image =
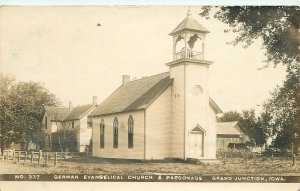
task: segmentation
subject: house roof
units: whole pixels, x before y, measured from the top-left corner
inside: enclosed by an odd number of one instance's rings
[[[145,109],[162,93],[171,85],[173,81],[170,77],[168,72],[136,80],[130,81],[123,85],[122,85],[116,90],[105,100],[93,111],[88,116],[95,116],[116,113],[132,111],[140,109]],[[221,109],[217,105],[210,97],[209,103],[212,108],[218,113],[222,113]]]
[[[82,116],[95,106],[96,105],[88,104],[90,105],[85,105],[76,107],[72,109],[70,113],[65,117],[64,121],[68,121],[80,119]]]
[[[139,109],[143,109],[147,107],[154,100],[172,83],[173,79],[169,79],[169,72],[167,72],[136,80],[130,81],[123,85],[122,85],[115,91],[105,100],[100,104],[98,108],[93,111],[89,116],[94,116],[106,114],[122,112],[131,111]]]
[[[45,106],[45,111],[47,115],[48,119],[55,121],[63,121],[66,116],[71,112],[71,109],[67,108],[55,107],[49,106]]]
[[[234,122],[221,122],[217,123],[217,134],[221,134],[225,135],[223,134],[229,135],[227,134],[234,135],[238,135],[243,134],[240,130],[238,126],[237,125],[238,122],[236,121],[232,121]]]
[[[45,111],[47,115],[48,118],[53,121],[69,121],[79,119],[86,113],[96,105],[82,105],[84,106],[79,106],[72,109],[63,107],[57,107],[45,106]]]
[[[173,35],[177,33],[182,31],[183,30],[189,30],[201,32],[205,33],[209,33],[211,31],[209,31],[204,27],[196,20],[194,19],[188,14],[186,18],[169,34],[172,35]]]

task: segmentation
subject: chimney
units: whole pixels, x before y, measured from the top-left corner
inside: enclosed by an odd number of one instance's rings
[[[130,75],[123,75],[122,78],[122,84],[124,85],[128,82],[130,81]]]
[[[71,101],[69,101],[69,109],[73,109],[73,105]]]
[[[93,96],[92,103],[93,105],[97,105],[97,96]]]

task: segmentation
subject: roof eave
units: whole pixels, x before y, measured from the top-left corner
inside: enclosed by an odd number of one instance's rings
[[[163,92],[165,92],[168,87],[173,83],[174,79],[173,78],[171,79],[170,80],[161,90],[149,103],[145,106],[145,110],[146,109],[160,96]]]
[[[98,114],[88,115],[88,117],[99,117],[108,115],[117,114],[123,113],[134,112],[139,111],[146,110],[146,108],[137,108],[139,109],[127,110],[118,112],[114,112],[106,113]]]
[[[243,135],[243,133],[217,133],[217,135]]]
[[[220,108],[212,98],[209,98],[209,103],[216,112],[218,114],[223,113],[223,112]]]
[[[207,34],[211,32],[207,30],[201,30],[186,28],[180,28],[182,29],[175,30],[168,34],[171,36],[173,36],[185,30],[186,31],[197,32],[205,34]]]
[[[89,112],[91,111],[89,110],[91,110],[97,106],[95,103],[94,105],[93,105],[80,115],[79,119],[80,119],[84,116]]]

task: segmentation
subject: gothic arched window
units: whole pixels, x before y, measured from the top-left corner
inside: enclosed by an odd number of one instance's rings
[[[105,136],[105,124],[103,119],[102,118],[100,125],[100,148],[104,148],[104,144],[105,144],[104,140]]]
[[[113,148],[118,148],[118,127],[119,125],[118,120],[116,117],[113,122]]]
[[[133,137],[134,127],[133,129],[134,125],[134,121],[132,115],[130,115],[128,121],[128,148],[133,148]]]

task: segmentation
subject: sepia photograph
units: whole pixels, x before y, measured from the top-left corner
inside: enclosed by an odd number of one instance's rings
[[[200,6],[196,5],[164,6],[122,6],[0,6],[0,181],[11,181],[122,182],[233,183],[300,183],[300,6]]]

